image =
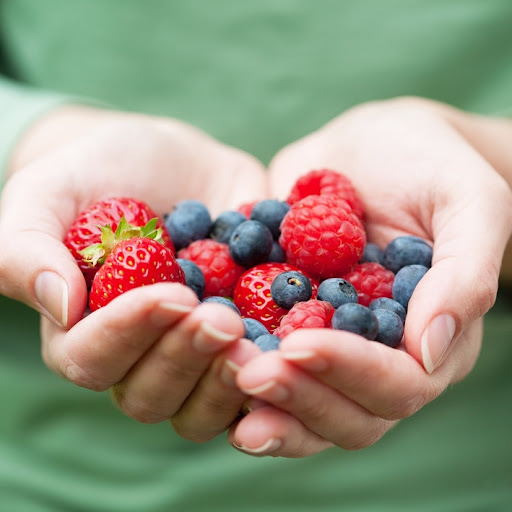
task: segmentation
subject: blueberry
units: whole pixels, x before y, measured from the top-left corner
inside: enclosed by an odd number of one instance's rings
[[[284,250],[283,249],[275,239],[270,253],[267,259],[268,262],[275,262],[284,263],[286,260],[286,255]]]
[[[166,218],[165,225],[168,231],[177,251],[187,246],[193,241],[206,238],[209,234],[212,222],[210,214],[206,206],[198,200],[184,200],[176,205]]]
[[[396,238],[389,243],[384,252],[384,266],[396,274],[402,267],[415,264],[421,265],[430,268],[432,259],[433,251],[431,246],[424,240],[415,236],[402,236]]]
[[[418,283],[428,270],[426,266],[414,264],[406,266],[400,269],[395,276],[392,288],[392,292],[393,298],[403,306],[407,310],[409,301]]]
[[[274,302],[283,308],[287,309],[291,309],[295,303],[309,300],[312,295],[312,286],[310,280],[300,272],[294,271],[287,271],[277,275],[272,282],[270,289],[271,295]]]
[[[280,234],[280,225],[284,217],[289,210],[291,206],[286,202],[273,199],[269,199],[267,200],[262,200],[255,204],[252,210],[250,218],[252,220],[256,220],[266,225],[272,234],[273,238],[277,240]]]
[[[378,322],[374,313],[368,308],[360,304],[352,303],[346,303],[337,308],[334,313],[332,319],[332,328],[352,332],[360,335],[370,340],[375,340],[378,332]]]
[[[378,332],[375,340],[394,348],[399,344],[402,339],[404,330],[404,325],[400,317],[392,311],[388,309],[377,309],[373,311],[378,321]]]
[[[258,221],[252,220],[246,220],[236,227],[230,238],[229,245],[229,250],[231,258],[238,264],[245,267],[251,267],[261,263],[266,262],[273,246],[273,238],[271,232],[265,225]]]
[[[362,258],[361,259],[361,263],[366,262],[375,262],[380,264],[384,266],[384,251],[379,247],[375,244],[371,243],[367,243],[365,246]]]
[[[238,314],[240,315],[240,311],[236,305],[229,299],[221,296],[210,296],[202,300],[203,303],[217,303],[225,305],[230,308]]]
[[[357,291],[351,283],[341,278],[328,278],[320,283],[317,294],[317,298],[320,300],[330,302],[336,309],[343,304],[350,303],[358,303],[358,296]]]
[[[177,258],[176,260],[184,271],[186,281],[186,285],[192,289],[196,294],[200,301],[203,297],[205,288],[205,278],[203,273],[201,269],[192,261],[185,259],[181,258]]]
[[[263,352],[265,352],[278,349],[280,342],[280,338],[272,334],[263,334],[255,339],[254,342]]]
[[[210,238],[222,243],[228,243],[232,233],[239,224],[247,220],[243,214],[237,211],[232,210],[228,210],[223,212],[216,218],[211,227],[210,234]]]
[[[260,336],[267,334],[270,334],[268,330],[262,323],[255,319],[251,318],[244,318],[243,321],[245,325],[245,338],[253,341]]]
[[[406,315],[406,311],[404,307],[398,302],[393,299],[386,297],[382,297],[374,300],[369,304],[369,308],[373,311],[380,309],[387,309],[392,311],[398,315],[401,318],[402,322],[405,322]]]

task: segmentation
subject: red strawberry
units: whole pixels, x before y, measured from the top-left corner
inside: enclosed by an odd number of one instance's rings
[[[327,328],[331,327],[331,319],[335,309],[329,302],[314,299],[296,303],[282,319],[279,326],[273,333],[281,339],[295,330],[301,328]]]
[[[236,283],[241,274],[244,272],[245,268],[235,263],[229,254],[229,245],[210,239],[195,240],[188,246],[178,252],[178,257],[192,261],[200,268],[204,275],[205,279],[205,286],[204,297],[214,296],[231,297]]]
[[[341,277],[350,282],[356,288],[358,295],[358,302],[363,305],[367,306],[374,300],[381,297],[385,297],[392,298],[392,287],[395,277],[394,273],[376,262],[367,262],[356,265],[351,272],[345,274]]]
[[[185,284],[185,276],[182,269],[174,257],[173,251],[161,243],[150,238],[135,237],[118,242],[94,276],[89,298],[89,305],[92,312],[109,303],[114,298],[131,289],[160,282],[176,282]]]
[[[360,220],[346,201],[334,195],[310,195],[292,205],[282,221],[279,242],[286,254],[287,260],[308,274],[319,279],[337,277],[348,271],[359,262],[363,254],[366,238],[365,230]]]
[[[272,298],[270,289],[273,281],[276,276],[284,272],[293,270],[300,271],[297,267],[293,265],[285,263],[263,263],[253,267],[242,274],[235,287],[233,298],[234,303],[239,309],[243,318],[252,318],[261,322],[271,333],[278,327],[282,317],[288,313],[288,310],[278,306]],[[315,280],[311,280],[313,288],[313,297],[316,297],[318,284]]]
[[[70,227],[63,242],[68,247],[81,269],[89,287],[95,274],[100,265],[91,265],[86,262],[80,252],[91,245],[101,243],[102,226],[110,226],[115,232],[122,217],[132,226],[141,227],[147,224],[150,219],[157,218],[156,228],[161,228],[162,242],[174,252],[174,246],[162,222],[157,215],[146,203],[132,198],[122,197],[114,197],[97,202],[81,212]]]
[[[290,205],[310,195],[318,195],[333,194],[347,201],[354,211],[354,213],[362,220],[364,213],[363,206],[355,188],[348,177],[336,171],[329,169],[321,169],[319,170],[313,170],[298,178],[288,196],[287,201]]]

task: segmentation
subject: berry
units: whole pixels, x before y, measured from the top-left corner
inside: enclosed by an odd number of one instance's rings
[[[289,311],[281,307],[272,299],[270,288],[273,280],[278,275],[284,272],[292,270],[298,271],[298,267],[285,263],[263,263],[253,267],[242,274],[237,283],[234,292],[233,299],[240,311],[243,318],[253,318],[261,322],[271,334],[277,328],[283,316]],[[315,297],[318,285],[316,281],[312,281],[313,291]]]
[[[347,201],[357,216],[362,219],[364,215],[363,205],[350,179],[341,173],[328,169],[322,169],[318,170],[313,170],[300,177],[295,183],[286,201],[291,205],[300,200],[310,195],[321,195],[330,194],[335,195]]]
[[[278,337],[272,334],[263,334],[255,339],[254,342],[263,352],[265,352],[278,349],[281,341]]]
[[[286,271],[276,276],[273,281],[270,289],[273,300],[280,306],[286,309],[291,309],[295,303],[310,300],[312,295],[312,286],[310,280],[300,272],[292,271]]]
[[[379,264],[371,263],[361,263],[355,266],[352,271],[343,275],[343,278],[348,281],[356,288],[360,304],[367,306],[374,300],[381,297],[392,297],[392,287],[395,277],[393,273]]]
[[[77,262],[86,280],[87,286],[91,285],[94,275],[105,259],[101,256],[94,264],[86,262],[80,252],[93,245],[101,243],[102,227],[109,225],[114,233],[117,229],[120,221],[123,217],[131,228],[144,226],[153,218],[157,218],[156,228],[161,228],[161,241],[174,252],[175,248],[162,221],[154,211],[144,202],[136,199],[125,197],[114,197],[97,202],[80,212],[68,231],[64,239],[64,243],[68,248]]]
[[[373,311],[380,309],[387,309],[392,311],[398,315],[401,319],[403,323],[405,323],[406,315],[406,311],[404,307],[399,303],[393,299],[385,297],[381,297],[374,300],[369,304],[369,308]]]
[[[375,340],[394,348],[401,342],[404,330],[404,325],[400,317],[392,311],[388,309],[375,309],[373,312],[377,319],[378,323],[378,331]]]
[[[351,302],[352,303],[358,303],[358,293],[354,286],[346,280],[341,278],[329,278],[319,284],[317,299],[328,302],[335,308],[337,308],[343,304]]]
[[[286,260],[286,255],[284,251],[277,241],[274,240],[271,251],[267,259],[268,262],[285,262]]]
[[[321,279],[337,277],[350,270],[361,259],[366,241],[366,235],[362,224],[346,201],[333,195],[311,195],[294,203],[284,218],[281,227],[281,234],[279,242],[285,251],[288,261],[313,277]]]
[[[364,249],[363,255],[360,263],[369,262],[375,262],[380,264],[384,266],[384,251],[374,243],[367,243]]]
[[[336,309],[332,317],[331,323],[333,328],[358,334],[370,340],[375,340],[378,332],[378,322],[374,313],[367,307],[360,304],[351,303],[347,303]]]
[[[177,250],[187,247],[193,241],[206,238],[209,234],[212,223],[210,214],[206,206],[198,200],[185,200],[177,204],[171,212],[167,216],[165,222],[166,227],[170,235]]]
[[[240,311],[239,310],[233,302],[229,299],[225,297],[217,296],[210,296],[201,301],[204,303],[216,303],[224,305],[228,307],[234,311],[239,315],[240,315]]]
[[[215,296],[231,297],[237,281],[240,276],[245,269],[234,262],[229,253],[229,247],[225,244],[209,239],[193,241],[187,248],[181,249],[178,253],[179,258],[187,259],[193,261],[201,270],[205,278],[205,286],[204,297]]]
[[[243,321],[245,325],[245,333],[244,337],[252,341],[253,341],[260,336],[265,334],[269,334],[268,329],[260,322],[252,318],[244,318]]]
[[[228,243],[232,233],[239,224],[247,219],[243,214],[237,211],[229,210],[223,212],[216,218],[211,227],[210,234],[210,238],[223,243]]]
[[[433,251],[431,246],[424,240],[415,236],[402,236],[394,239],[388,244],[384,252],[384,266],[396,274],[402,267],[409,265],[418,264],[430,268],[432,260]]]
[[[247,202],[240,205],[237,210],[238,211],[244,215],[246,219],[250,219],[251,213],[253,208],[258,201],[250,201],[252,202]]]
[[[285,215],[290,210],[290,205],[286,202],[273,199],[258,201],[252,209],[250,218],[260,222],[268,228],[272,234],[273,238],[277,240],[280,235],[280,225]]]
[[[295,330],[301,328],[327,328],[331,327],[331,319],[335,309],[329,302],[314,299],[308,301],[296,303],[290,310],[287,315],[283,317],[279,326],[273,333],[281,339]]]
[[[203,299],[205,287],[205,278],[203,273],[199,267],[193,262],[189,260],[181,258],[178,258],[177,260],[184,272],[186,283],[187,286],[193,290],[196,294],[199,300]]]
[[[400,303],[406,310],[410,299],[417,285],[428,270],[427,266],[419,265],[409,265],[401,268],[397,273],[395,277],[392,289],[392,293],[393,299]]]
[[[273,246],[273,238],[269,229],[263,224],[258,221],[252,220],[246,220],[237,226],[230,237],[229,246],[229,251],[233,261],[242,266],[247,267],[251,267],[260,263],[266,262]]]
[[[176,260],[172,251],[164,245],[150,238],[135,237],[118,242],[94,276],[89,298],[89,305],[92,312],[106,305],[116,297],[131,289],[160,282],[176,282],[185,284],[185,274]]]

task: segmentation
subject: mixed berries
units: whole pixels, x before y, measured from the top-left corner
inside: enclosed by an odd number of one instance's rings
[[[390,241],[386,248],[367,240],[364,207],[353,184],[345,175],[330,169],[311,170],[298,179],[285,200],[270,199],[243,204],[236,210],[228,210],[213,219],[205,205],[195,200],[181,201],[161,219],[146,203],[128,198],[112,198],[93,205],[80,214],[64,240],[81,269],[90,289],[89,306],[92,311],[105,306],[113,299],[128,290],[158,282],[175,282],[190,287],[201,301],[225,304],[242,316],[246,329],[245,336],[265,351],[278,348],[281,339],[297,329],[308,328],[327,328],[349,331],[396,348],[402,341],[409,301],[418,283],[432,265],[432,248],[426,241],[415,236],[402,236]]]

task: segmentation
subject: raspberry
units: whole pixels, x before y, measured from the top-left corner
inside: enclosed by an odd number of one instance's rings
[[[329,169],[322,169],[318,170],[313,170],[300,177],[295,183],[286,201],[291,205],[309,195],[318,195],[333,194],[347,201],[359,218],[363,220],[364,212],[362,203],[357,193],[355,188],[349,178],[339,172]]]
[[[392,288],[395,276],[392,272],[376,262],[365,262],[357,265],[348,273],[341,277],[350,282],[356,288],[358,295],[358,303],[367,306],[375,299],[383,297],[392,298]]]
[[[332,195],[311,195],[294,203],[284,218],[281,227],[281,234],[279,242],[285,251],[288,261],[311,276],[321,279],[326,279],[332,277],[339,277],[344,273],[350,271],[361,259],[366,241],[366,236],[364,228],[360,220],[353,212],[349,204],[344,200]]]
[[[272,298],[271,293],[271,285],[276,276],[287,271],[298,271],[297,267],[286,263],[264,263],[255,266],[243,273],[235,287],[233,299],[235,304],[239,309],[243,318],[252,318],[262,323],[271,334],[278,326],[282,317],[288,313],[288,310],[278,306]],[[315,297],[318,287],[318,283],[312,279],[313,297]]]
[[[234,262],[229,253],[229,249],[228,245],[209,239],[193,241],[188,247],[181,249],[178,253],[178,257],[192,261],[200,268],[204,275],[205,279],[205,284],[204,297],[213,296],[231,297],[235,286],[238,279],[245,269]]]
[[[290,310],[287,315],[283,317],[279,326],[273,333],[281,339],[295,330],[301,328],[327,328],[331,327],[331,319],[335,309],[329,302],[314,299],[296,303]]]
[[[241,213],[248,219],[250,219],[254,206],[260,201],[256,200],[255,201],[247,202],[240,205],[237,209],[237,211]]]

